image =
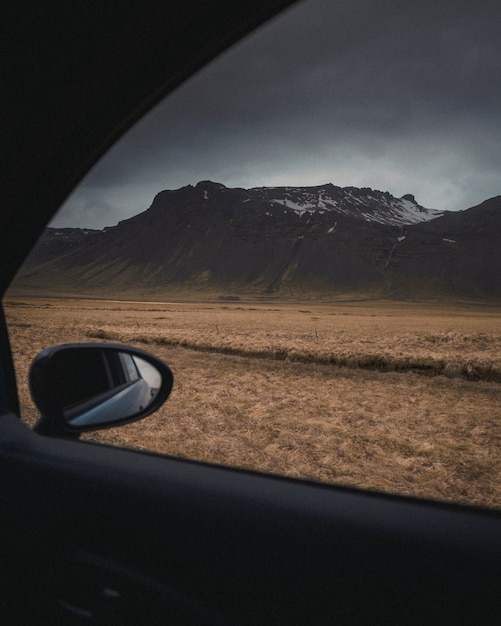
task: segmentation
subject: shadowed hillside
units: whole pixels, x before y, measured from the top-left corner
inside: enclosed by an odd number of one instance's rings
[[[445,214],[420,207],[411,194],[397,200],[387,192],[337,187],[232,189],[205,180],[197,185],[159,193],[148,210],[115,226],[99,231],[79,229],[48,229],[18,275],[13,289],[23,293],[39,293],[42,289],[51,293],[106,294],[140,294],[152,296],[188,290],[261,296],[307,297],[364,294],[374,297],[409,298],[418,297],[500,298],[501,294],[501,195],[463,212]]]

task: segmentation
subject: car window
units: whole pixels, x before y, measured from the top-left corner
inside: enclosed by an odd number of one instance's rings
[[[501,132],[499,123],[501,7],[495,2],[456,5],[442,0],[418,3],[313,0],[299,4],[221,56],[154,109],[99,162],[63,206],[16,277],[4,301],[19,386],[22,418],[33,426],[38,414],[28,392],[28,370],[33,357],[46,347],[68,342],[120,342],[145,349],[169,363],[175,378],[172,396],[157,413],[140,422],[84,435],[83,439],[309,480],[458,503],[500,508],[501,304],[500,195]],[[124,364],[131,380],[148,376],[147,362]]]
[[[132,356],[127,354],[120,354],[120,359],[122,363],[123,367],[127,373],[128,381],[134,381],[139,379],[140,375],[137,367]]]

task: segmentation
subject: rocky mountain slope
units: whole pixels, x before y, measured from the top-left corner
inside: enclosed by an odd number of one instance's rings
[[[328,184],[323,186],[311,187],[281,187],[269,188],[265,187],[248,190],[249,197],[257,197],[274,205],[278,204],[291,209],[300,215],[306,212],[331,212],[346,216],[350,216],[365,221],[391,225],[402,226],[427,221],[443,215],[440,211],[425,208],[419,205],[412,194],[408,194],[400,198],[395,198],[388,192],[383,192],[366,188],[347,187],[343,188]]]
[[[370,189],[340,188],[330,184],[318,187],[231,189],[220,184],[205,181],[193,186],[159,192],[148,210],[103,231],[75,229],[48,229],[16,279],[16,287],[24,291],[99,294],[142,294],[146,297],[155,297],[185,290],[243,295],[307,297],[358,294],[383,297],[463,297],[480,298],[501,296],[501,195],[467,211],[446,214],[421,207],[411,195],[396,199],[391,194]]]

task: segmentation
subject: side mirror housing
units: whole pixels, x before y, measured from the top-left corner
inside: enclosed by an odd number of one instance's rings
[[[34,360],[29,371],[29,383],[31,395],[42,416],[33,429],[40,434],[66,438],[78,438],[80,433],[92,430],[114,427],[141,419],[158,409],[169,396],[173,383],[173,376],[169,367],[157,358],[144,351],[124,345],[104,343],[66,344],[45,349]]]

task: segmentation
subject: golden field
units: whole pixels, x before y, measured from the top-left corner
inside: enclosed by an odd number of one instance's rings
[[[171,397],[159,412],[135,424],[85,435],[87,439],[208,462],[350,486],[460,503],[501,508],[501,310],[491,307],[379,302],[372,303],[250,302],[122,302],[90,300],[7,298],[4,302],[18,378],[22,416],[31,425],[37,416],[29,395],[26,378],[31,359],[45,347],[66,342],[117,341],[144,348],[168,362],[176,379]]]

